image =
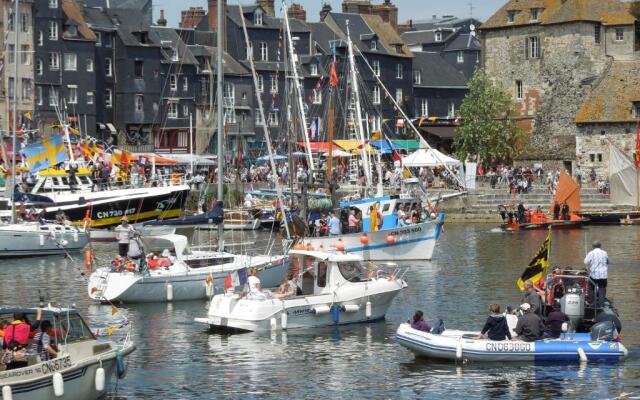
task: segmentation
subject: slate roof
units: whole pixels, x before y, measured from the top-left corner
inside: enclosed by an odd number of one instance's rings
[[[117,29],[111,20],[102,10],[98,8],[84,7],[83,12],[85,19],[90,27],[95,30],[104,31],[112,31]]]
[[[409,45],[436,44],[445,42],[456,33],[451,29],[447,28],[445,29],[438,29],[443,33],[443,37],[441,41],[436,41],[435,36],[436,30],[428,30],[412,31],[406,32],[402,34],[402,39]]]
[[[249,6],[242,6],[242,10],[247,28],[266,29],[274,29],[279,30],[284,26],[282,18],[271,17],[264,13],[263,18],[263,25],[255,25],[252,17],[251,16],[258,8],[263,9],[257,5],[251,5]],[[242,27],[242,22],[240,15],[239,6],[235,5],[229,5],[227,8],[227,17],[235,24],[240,27]],[[292,32],[309,32],[310,30],[306,23],[297,19],[289,18],[290,27]],[[206,16],[203,20],[208,20]]]
[[[474,50],[481,51],[481,44],[479,39],[477,36],[465,33],[457,33],[455,37],[450,41],[446,45],[444,51]]]
[[[198,62],[188,47],[173,28],[155,26],[150,28],[150,39],[157,43],[159,43],[162,49],[162,53],[164,58],[164,62],[178,62],[182,64],[193,65],[199,64]],[[173,52],[177,50],[178,54],[178,61],[173,61]]]
[[[434,19],[420,20],[412,20],[412,26],[417,30],[432,30],[440,28],[452,28],[467,25],[473,24],[477,27],[479,27],[481,23],[477,20],[473,18],[461,18],[454,16],[443,17]]]
[[[250,75],[250,70],[245,67],[226,52],[223,52],[223,67],[225,75]],[[201,58],[208,58],[212,60],[212,67],[215,73],[216,69],[217,51],[216,47],[197,45],[187,46],[189,50],[194,57]],[[205,68],[207,64],[202,64],[200,67]]]
[[[413,69],[421,71],[422,84],[413,86],[420,87],[446,87],[467,88],[467,80],[463,74],[443,59],[438,53],[424,52],[413,52],[415,58],[413,62]]]
[[[159,46],[160,42],[154,43],[148,43],[142,44],[134,34],[136,32],[149,32],[150,28],[149,24],[146,23],[142,13],[140,11],[131,9],[117,9],[111,8],[109,9],[105,9],[104,11],[110,19],[114,26],[116,26],[118,35],[125,46]]]
[[[611,66],[597,85],[582,104],[576,115],[576,123],[627,122],[635,122],[632,113],[633,102],[640,102],[640,73],[640,61],[614,61]]]
[[[315,51],[323,54],[328,55],[332,53],[331,42],[337,40],[342,40],[341,36],[333,30],[325,23],[316,22],[307,24],[310,26],[312,40],[315,45]]]

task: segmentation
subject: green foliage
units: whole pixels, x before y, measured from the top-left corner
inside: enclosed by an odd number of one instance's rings
[[[640,19],[640,0],[636,0],[630,3],[630,12],[636,19]]]
[[[462,159],[469,155],[479,156],[481,161],[490,163],[509,162],[519,155],[523,146],[524,131],[516,125],[515,121],[509,117],[510,112],[515,108],[509,95],[500,88],[495,86],[483,71],[478,70],[469,82],[469,90],[462,103],[459,114],[462,124],[457,128],[457,132],[454,142],[455,154]]]

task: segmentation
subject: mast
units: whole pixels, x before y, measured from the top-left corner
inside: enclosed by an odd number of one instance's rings
[[[307,153],[309,172],[310,175],[314,168],[314,164],[311,150],[311,146],[307,132],[307,123],[306,116],[304,112],[304,107],[303,100],[304,96],[303,92],[297,64],[298,60],[293,43],[288,15],[288,8],[285,0],[282,0],[283,6],[283,16],[285,23],[285,28],[287,39],[290,56],[289,55],[290,67],[293,74],[294,86],[296,93],[297,101],[300,114],[301,131],[304,137]]]
[[[348,55],[353,93],[356,103],[356,118],[357,120],[355,125],[361,142],[363,145],[362,152],[363,168],[365,173],[366,187],[370,186],[372,181],[371,178],[371,173],[366,143],[364,135],[364,130],[362,122],[362,114],[359,89],[357,81],[357,76],[355,66],[355,59],[353,49],[353,45],[350,36],[349,21],[347,20],[346,28],[347,32],[348,50]]]
[[[218,4],[217,11],[218,30],[217,35],[217,115],[218,119],[217,124],[217,159],[218,169],[217,178],[218,182],[217,186],[218,200],[224,200],[223,174],[223,145],[224,127],[223,104],[223,39],[226,29],[222,29],[225,23],[223,13],[224,5],[224,1]],[[218,225],[218,250],[222,251],[224,247],[224,217]]]
[[[12,205],[11,222],[12,224],[16,222],[15,196],[15,192],[16,156],[16,147],[17,125],[18,120],[17,117],[17,101],[18,95],[17,91],[18,85],[17,86],[18,76],[18,58],[19,36],[19,29],[18,25],[19,21],[18,17],[19,13],[19,0],[14,0],[13,24],[15,36],[15,41],[13,54],[14,64],[14,69],[13,92],[14,96],[13,101],[13,114],[12,118],[13,122],[12,151],[12,161],[11,170],[12,174],[11,181],[11,197]]]

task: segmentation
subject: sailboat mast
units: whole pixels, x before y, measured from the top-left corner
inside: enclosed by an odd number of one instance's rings
[[[18,59],[19,37],[18,19],[19,11],[19,0],[14,0],[13,25],[15,36],[15,41],[13,53],[14,67],[13,94],[13,114],[12,119],[13,125],[12,148],[12,162],[11,169],[12,173],[11,184],[11,196],[12,204],[11,223],[15,223],[16,219],[15,198],[15,192],[16,156],[16,148],[17,124],[18,120],[17,115],[17,102],[18,95],[17,91],[18,71]]]
[[[362,122],[362,113],[360,100],[360,96],[355,65],[355,59],[353,49],[353,45],[350,36],[349,21],[346,25],[348,45],[348,52],[352,89],[356,104],[356,121],[355,126],[360,140],[362,144],[362,152],[363,168],[365,173],[366,183],[366,187],[370,187],[372,180],[366,143],[364,135],[364,130]]]
[[[223,150],[224,128],[223,103],[223,36],[227,29],[224,29],[225,22],[223,12],[224,8],[224,1],[218,4],[217,11],[217,21],[218,25],[217,40],[217,130],[217,162],[218,166],[217,181],[218,179],[217,188],[218,200],[224,200],[224,194],[223,179],[224,175],[223,168]],[[224,247],[224,217],[218,225],[218,250],[222,251]]]
[[[294,84],[300,116],[301,132],[303,135],[306,146],[309,170],[309,174],[314,169],[315,169],[311,150],[311,146],[307,132],[307,123],[303,101],[304,96],[297,64],[298,60],[293,43],[288,14],[288,8],[285,0],[283,0],[283,16],[285,23],[285,28],[289,51],[290,70],[293,74]]]

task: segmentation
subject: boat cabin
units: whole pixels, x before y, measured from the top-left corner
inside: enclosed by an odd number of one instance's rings
[[[353,283],[365,282],[370,280],[370,270],[360,255],[313,251],[293,250],[288,253],[292,261],[293,269],[298,273],[298,285],[302,292],[302,296],[328,294],[333,293],[339,287],[348,282]]]
[[[203,268],[232,263],[234,262],[235,258],[232,254],[220,252],[202,251],[194,251],[189,247],[187,237],[182,235],[170,234],[171,235],[153,236],[148,236],[143,238],[144,248],[144,253],[157,252],[163,253],[168,250],[169,254],[177,260],[184,262],[191,268]]]
[[[351,210],[356,210],[356,215],[361,221],[362,232],[366,232],[370,231],[371,224],[370,219],[372,206],[376,205],[378,210],[382,213],[383,219],[383,223],[381,230],[397,228],[398,224],[397,209],[402,208],[409,207],[409,210],[413,210],[417,206],[422,207],[422,201],[417,198],[403,198],[394,194],[393,196],[384,196],[340,203],[339,205],[342,211],[340,217],[343,226],[348,226],[348,216]]]
[[[49,170],[41,171],[36,177],[35,184],[30,188],[29,193],[34,194],[56,193],[63,192],[67,192],[71,191],[73,185],[73,190],[78,192],[91,191],[93,184],[90,175],[90,170],[81,167],[76,174],[73,182],[69,173],[63,170]]]

